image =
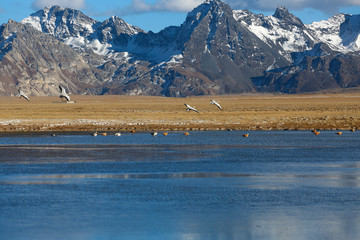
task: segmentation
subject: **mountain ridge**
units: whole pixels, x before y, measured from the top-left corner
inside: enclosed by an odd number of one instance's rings
[[[180,97],[203,95],[266,91],[272,92],[297,93],[324,89],[331,87],[347,87],[358,86],[358,69],[354,67],[346,67],[351,61],[358,62],[360,47],[360,15],[340,14],[326,20],[308,25],[292,14],[284,7],[277,8],[272,16],[266,16],[245,10],[234,10],[220,0],[208,0],[190,12],[181,26],[170,26],[157,33],[147,32],[138,27],[130,25],[116,15],[101,22],[97,21],[77,10],[55,6],[42,9],[17,23],[23,34],[18,36],[14,21],[3,25],[0,40],[0,65],[4,66],[0,73],[0,95],[8,95],[17,88],[23,88],[33,95],[56,95],[54,87],[42,88],[40,78],[48,86],[54,86],[61,83],[77,94],[117,94],[140,95],[159,95]],[[39,38],[48,39],[35,47],[27,49],[13,43],[19,38],[23,38],[27,41],[33,41],[34,31],[38,31]],[[74,68],[70,71],[59,66],[54,67],[55,61],[77,62],[85,68],[79,71]],[[72,54],[62,55],[49,47],[46,41],[53,43],[57,41]],[[22,56],[23,61],[8,63],[11,53]],[[49,74],[49,69],[55,69],[59,75]],[[22,70],[27,74],[15,74],[17,68]],[[318,67],[323,62],[323,68]],[[307,79],[317,79],[312,82]],[[28,72],[37,72],[29,75]]]

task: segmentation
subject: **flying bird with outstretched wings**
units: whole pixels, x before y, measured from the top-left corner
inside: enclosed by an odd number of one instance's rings
[[[186,111],[189,111],[187,112],[192,111],[199,113],[199,111],[193,107],[192,107],[189,105],[185,103],[183,104],[187,107]]]
[[[223,110],[221,106],[218,102],[214,100],[210,100],[210,104],[213,105],[217,106],[220,110]]]
[[[21,90],[19,90],[19,92],[18,97],[21,98],[22,97],[28,101],[30,101],[28,96]]]
[[[61,99],[65,98],[67,102],[70,102],[70,97],[66,92],[65,88],[63,88],[63,87],[59,85],[60,90],[61,92],[60,97]]]

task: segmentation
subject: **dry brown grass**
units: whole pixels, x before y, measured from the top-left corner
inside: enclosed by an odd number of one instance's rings
[[[184,98],[149,97],[143,96],[71,96],[77,102],[73,104],[60,103],[59,97],[32,97],[30,102],[14,97],[0,97],[0,132],[76,131],[129,131],[134,129],[138,131],[167,130],[224,130],[228,129],[241,130],[273,130],[296,129],[300,130],[321,129],[351,129],[360,127],[360,93],[345,93],[343,94],[299,95],[249,95],[211,96]],[[186,112],[184,102],[199,109],[200,113]],[[217,99],[223,107],[223,111],[218,110],[215,106],[210,105],[210,99]]]

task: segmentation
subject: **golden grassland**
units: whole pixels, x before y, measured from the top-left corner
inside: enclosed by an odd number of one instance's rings
[[[329,129],[333,130],[338,129],[347,130],[360,128],[360,93],[349,93],[302,95],[231,95],[176,98],[141,96],[72,96],[73,104],[62,103],[58,97],[31,97],[30,103],[17,97],[0,97],[0,132],[6,133],[21,132],[106,131],[165,131],[216,130],[305,130],[318,129],[325,130]],[[201,113],[189,112],[185,111],[184,102],[198,109]],[[210,104],[210,99],[217,99],[225,110],[221,111],[215,106]]]

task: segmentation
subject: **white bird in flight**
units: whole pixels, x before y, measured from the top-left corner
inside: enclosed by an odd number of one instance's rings
[[[217,101],[213,100],[211,100],[210,103],[211,105],[215,105],[221,110],[223,110],[221,106]]]
[[[185,103],[184,105],[187,107],[186,111],[190,112],[188,111],[192,111],[191,110],[196,112],[199,113],[199,111],[193,107],[192,107],[189,105]]]
[[[68,101],[66,102],[70,102],[70,97],[66,92],[65,88],[64,88],[59,85],[60,91],[61,91],[60,98],[64,98]]]
[[[28,101],[29,101],[29,99],[27,95],[21,90],[19,90],[19,92],[18,97],[21,98],[22,97]]]

